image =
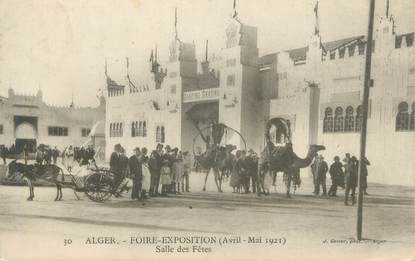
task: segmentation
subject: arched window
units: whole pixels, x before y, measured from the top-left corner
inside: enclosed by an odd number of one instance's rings
[[[138,121],[136,121],[135,124],[135,135],[137,138],[138,134]]]
[[[359,105],[357,108],[356,113],[355,130],[356,132],[360,132],[361,130],[362,123],[363,119],[363,109],[362,105]]]
[[[142,127],[143,129],[142,122],[143,121],[139,121],[138,134],[138,136],[143,136],[142,133],[143,135],[143,131]]]
[[[109,131],[110,135],[111,138],[113,135],[113,125],[114,124],[110,123]]]
[[[157,126],[156,131],[156,142],[158,142],[159,144],[161,135],[160,132],[160,126]]]
[[[143,136],[146,137],[147,136],[147,132],[146,121],[144,121],[143,124]]]
[[[118,136],[122,137],[123,135],[123,125],[124,124],[120,123],[120,135]]]
[[[345,119],[344,130],[345,132],[349,132],[354,131],[355,127],[354,126],[354,111],[353,107],[350,106],[346,108],[346,114]]]
[[[135,137],[135,122],[132,122],[131,127],[131,136],[134,137]]]
[[[398,106],[398,113],[396,117],[396,131],[404,131],[409,129],[409,114],[408,109],[409,107],[407,102],[401,102]]]
[[[410,130],[413,130],[411,131],[415,130],[415,102],[413,102],[412,105],[412,111],[410,117]]]
[[[325,114],[323,124],[323,132],[332,132],[333,130],[333,113],[331,108],[329,106],[327,109],[326,107]]]
[[[163,125],[161,128],[161,143],[165,143],[165,129]]]
[[[341,107],[337,107],[335,111],[334,122],[334,132],[342,132],[344,129],[344,124],[343,109]]]

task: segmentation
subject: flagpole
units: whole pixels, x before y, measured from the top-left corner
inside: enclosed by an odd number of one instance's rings
[[[361,129],[360,142],[360,156],[358,174],[358,195],[357,218],[357,239],[362,241],[362,227],[363,205],[363,191],[361,182],[363,161],[364,157],[365,159],[366,149],[367,123],[369,98],[371,75],[372,46],[373,38],[374,11],[375,7],[375,0],[370,0],[369,15],[368,28],[367,43],[366,54],[365,71],[363,87],[363,116]]]
[[[205,57],[205,61],[208,62],[208,40],[206,40],[206,44]]]

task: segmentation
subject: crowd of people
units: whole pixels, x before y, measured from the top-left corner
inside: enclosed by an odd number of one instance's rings
[[[257,188],[258,174],[257,176],[258,168],[258,158],[257,153],[250,149],[248,153],[244,150],[237,150],[235,154],[235,159],[233,165],[231,169],[231,176],[229,185],[233,188],[233,193],[251,193],[250,188],[252,185],[252,192],[257,193]],[[261,181],[260,184],[264,184]]]
[[[8,164],[7,163],[7,159],[6,161],[8,155],[11,155],[16,154],[16,149],[14,144],[13,144],[9,147],[8,147],[2,143],[0,146],[0,157],[2,160],[4,165]]]
[[[181,192],[189,192],[189,176],[192,166],[189,152],[182,152],[177,148],[172,148],[168,145],[158,144],[149,156],[147,148],[134,148],[134,155],[128,158],[125,150],[121,145],[116,144],[110,159],[110,170],[115,176],[114,182],[116,188],[126,176],[133,180],[132,198],[140,200],[150,197],[167,196],[171,194],[181,194]],[[358,175],[359,162],[356,157],[346,153],[342,163],[339,156],[334,156],[334,162],[329,166],[322,155],[317,155],[311,165],[314,187],[314,194],[318,197],[321,188],[323,196],[337,197],[338,186],[345,189],[345,205],[349,205],[349,197],[353,204],[357,203],[355,199]],[[237,150],[231,164],[229,184],[232,188],[234,193],[250,193],[252,187],[252,192],[257,193],[269,194],[269,187],[276,182],[271,173],[262,173],[258,176],[258,154],[252,150]],[[362,190],[367,196],[367,167],[371,163],[364,157],[361,179]],[[326,177],[328,172],[330,175],[332,184],[327,192]],[[197,161],[195,161],[193,168],[197,168]],[[220,171],[227,171],[219,167]]]
[[[349,196],[351,196],[353,206],[356,202],[355,196],[358,183],[358,176],[359,162],[355,156],[351,156],[350,153],[346,153],[342,163],[339,156],[334,156],[334,161],[329,168],[327,163],[322,155],[317,155],[311,167],[313,176],[314,188],[314,194],[319,195],[321,186],[324,196],[337,197],[337,187],[345,188],[345,197],[344,201],[345,205],[349,205]],[[367,180],[368,172],[367,167],[370,163],[367,158],[363,158],[361,174],[361,187],[364,194],[368,196],[367,189]],[[326,175],[328,171],[331,178],[332,184],[328,192],[326,186]]]
[[[110,158],[110,170],[114,175],[114,189],[118,188],[124,178],[129,176],[133,181],[133,186],[131,195],[132,199],[142,200],[150,197],[167,196],[170,194],[180,194],[183,192],[189,192],[189,177],[191,166],[190,156],[187,151],[182,152],[177,148],[172,148],[168,145],[164,146],[159,143],[149,156],[147,148],[134,148],[134,154],[129,159],[126,155],[126,151],[120,144],[116,144]]]
[[[118,143],[110,157],[110,170],[114,175],[114,189],[118,187],[126,177],[132,178],[133,184],[131,198],[140,200],[149,197],[167,196],[171,194],[180,194],[184,192],[189,192],[189,177],[192,167],[197,170],[201,167],[196,160],[192,166],[189,151],[182,152],[177,148],[172,148],[168,145],[158,144],[149,156],[147,148],[135,148],[132,156],[128,158],[125,149]],[[358,176],[359,162],[356,157],[346,153],[342,163],[339,156],[335,156],[330,167],[322,155],[317,155],[311,165],[311,169],[313,176],[314,189],[313,193],[318,197],[321,188],[323,196],[336,197],[338,187],[345,189],[344,205],[349,205],[350,198],[352,205],[356,203],[355,195],[358,182]],[[271,183],[275,184],[275,173],[258,173],[258,154],[251,149],[247,151],[239,150],[227,161],[231,162],[218,167],[224,178],[230,176],[229,184],[232,188],[234,193],[250,193],[252,188],[252,192],[257,193],[269,194]],[[94,161],[95,150],[91,146],[85,147],[77,147],[69,146],[61,152],[55,147],[40,145],[35,152],[35,164],[57,164],[58,157],[62,157],[62,164],[71,172],[76,161],[80,166],[86,165]],[[362,166],[361,181],[362,192],[367,195],[367,180],[368,172],[367,167],[371,163],[364,157]],[[7,148],[1,144],[0,154],[4,164],[6,164],[6,156],[15,150],[15,147]],[[24,146],[22,154],[26,164],[29,154],[26,146]],[[330,173],[331,185],[328,191],[326,185],[326,173]]]
[[[78,162],[79,165],[87,165],[90,161],[94,159],[95,152],[93,146],[83,147],[75,147],[71,145],[61,151],[56,146],[52,147],[48,145],[40,144],[33,152],[29,152],[27,145],[24,145],[20,153],[17,151],[15,146],[13,145],[8,148],[4,145],[0,145],[0,155],[4,165],[7,165],[7,157],[14,159],[20,158],[24,160],[25,164],[28,164],[28,160],[35,159],[35,164],[42,165],[48,165],[52,164],[56,165],[58,162],[58,158],[61,157],[63,166],[64,166],[70,171],[72,170],[75,162]]]

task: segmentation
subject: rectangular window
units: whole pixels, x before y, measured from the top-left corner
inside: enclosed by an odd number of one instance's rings
[[[89,135],[91,131],[91,129],[87,128],[83,128],[82,127],[81,132],[82,137],[86,137],[89,136]]]
[[[406,39],[407,47],[412,47],[414,42],[414,37],[415,33],[411,33],[411,34],[406,35]]]
[[[176,94],[176,85],[172,85],[171,84],[170,89],[171,94]]]
[[[236,65],[236,59],[230,59],[226,61],[226,66],[228,67],[232,67]]]
[[[169,75],[170,78],[175,78],[177,76],[177,72],[170,72]]]
[[[396,36],[395,41],[395,48],[397,49],[401,48],[402,38],[402,36]]]
[[[68,128],[66,127],[48,127],[48,135],[51,136],[68,136]]]
[[[0,135],[4,134],[3,133],[3,125],[0,125]]]
[[[235,84],[235,75],[228,75],[227,78],[227,86],[234,86]]]

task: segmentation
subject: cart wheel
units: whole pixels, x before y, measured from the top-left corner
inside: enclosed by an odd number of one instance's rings
[[[98,202],[102,202],[108,199],[111,195],[111,191],[113,182],[109,175],[108,175],[104,172],[97,172],[99,173],[94,173],[88,176],[85,181],[85,193],[88,198],[93,201]]]

